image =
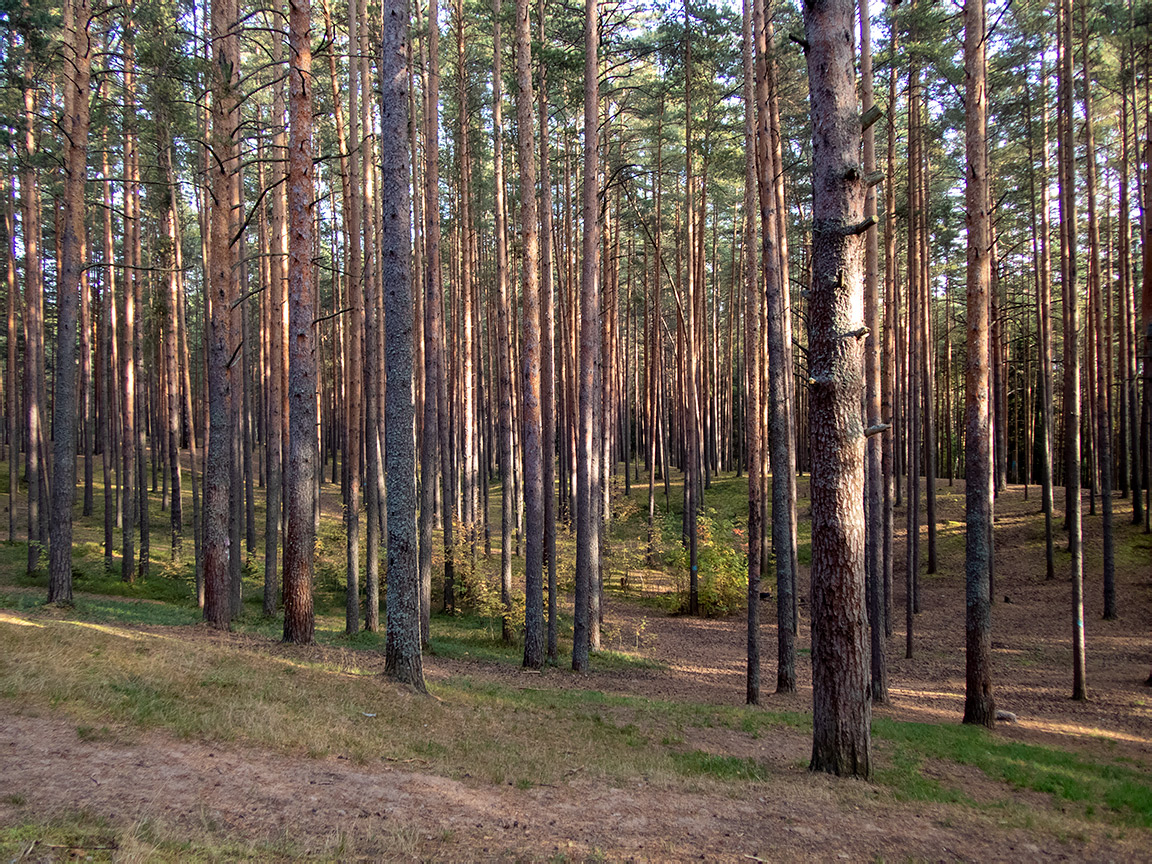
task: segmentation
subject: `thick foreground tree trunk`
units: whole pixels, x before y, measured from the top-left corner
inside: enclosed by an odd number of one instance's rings
[[[871,719],[865,605],[863,482],[864,436],[861,421],[863,323],[862,232],[865,183],[860,164],[861,126],[855,85],[854,4],[851,0],[813,0],[804,9],[813,138],[813,274],[810,309],[810,438],[812,445],[812,649],[814,722],[811,770],[866,777],[871,775],[870,723]]]
[[[289,420],[286,475],[287,515],[283,584],[284,600],[284,641],[309,645],[314,639],[313,583],[315,482],[317,466],[316,366],[314,341],[313,238],[312,85],[310,0],[290,0],[289,28],[290,50],[288,187],[289,249],[288,270],[289,362]]]
[[[67,63],[64,127],[66,131],[64,204],[63,263],[58,295],[57,346],[53,424],[54,447],[50,549],[48,602],[72,603],[72,510],[75,497],[77,396],[76,391],[77,322],[82,275],[85,265],[85,199],[91,53],[89,26],[92,13],[88,0],[72,0],[65,6],[66,50]]]
[[[402,0],[388,0],[384,3],[381,39],[381,125],[380,154],[382,166],[381,197],[383,217],[380,233],[386,357],[385,452],[387,479],[387,579],[386,676],[425,692],[420,643],[420,606],[417,552],[414,420],[415,412],[412,380],[414,313],[410,260],[411,255],[409,189],[407,40],[409,32],[407,6]],[[435,394],[426,392],[426,398],[435,398]]]
[[[986,125],[987,95],[985,75],[984,0],[968,0],[965,7],[966,142],[967,162],[966,184],[967,214],[967,330],[965,455],[966,477],[966,690],[964,722],[992,727],[995,722],[995,709],[991,689],[991,653],[990,588],[992,495],[989,414],[989,315],[990,261]]]

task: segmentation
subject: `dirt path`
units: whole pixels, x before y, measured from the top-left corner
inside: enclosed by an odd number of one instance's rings
[[[671,792],[641,783],[629,788],[606,788],[576,779],[558,788],[520,789],[471,784],[384,766],[357,766],[340,759],[275,758],[253,750],[211,746],[133,731],[133,742],[80,740],[75,727],[59,720],[16,715],[9,704],[0,719],[0,774],[9,793],[0,805],[0,824],[19,820],[22,814],[80,811],[115,824],[139,826],[146,818],[159,834],[232,849],[279,850],[287,858],[315,856],[346,860],[583,860],[588,857],[641,861],[731,860],[816,861],[890,858],[925,860],[1139,860],[1138,847],[1095,837],[1066,842],[1037,839],[1026,831],[998,828],[990,841],[992,824],[976,813],[961,820],[932,807],[895,805],[865,784],[812,776],[800,771],[782,781],[779,794],[750,801],[713,794]]]

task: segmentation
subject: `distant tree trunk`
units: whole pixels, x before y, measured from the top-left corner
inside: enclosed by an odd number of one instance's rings
[[[966,693],[964,723],[995,726],[995,707],[991,689],[991,629],[989,576],[991,556],[992,481],[990,455],[989,400],[989,291],[991,279],[987,153],[984,0],[965,0],[966,145],[967,253],[967,328],[965,461],[966,473]]]
[[[313,288],[313,214],[311,5],[309,0],[289,0],[289,69],[288,226],[289,414],[287,477],[287,516],[284,570],[284,641],[310,645],[314,637],[314,622],[312,588],[315,539],[314,506],[317,454],[316,375]]]
[[[809,434],[812,440],[812,600],[813,738],[812,770],[869,778],[871,774],[870,724],[871,720],[864,601],[863,434],[860,421],[862,378],[863,289],[861,243],[865,183],[860,167],[860,125],[855,86],[855,55],[852,37],[854,4],[851,0],[813,0],[804,10],[813,139],[813,276],[809,314],[811,394]]]
[[[18,336],[17,331],[16,236],[15,210],[16,184],[16,171],[10,171],[10,179],[7,185],[5,200],[5,233],[7,244],[7,350],[5,406],[6,418],[6,440],[8,448],[8,543],[16,543],[16,499],[18,488],[17,398],[16,391],[18,378],[16,369]],[[106,555],[111,553],[111,537],[106,535]],[[111,490],[110,479],[105,471],[105,491]],[[103,452],[107,461],[108,446],[106,438]],[[106,514],[111,517],[113,508],[106,506]],[[106,245],[105,250],[106,262],[108,249]]]
[[[358,82],[353,89],[359,95],[358,126],[352,137],[363,157],[359,160],[360,174],[356,182],[362,183],[361,228],[363,232],[364,339],[363,408],[365,418],[366,578],[365,629],[375,633],[379,628],[379,580],[381,535],[384,530],[384,503],[381,493],[381,387],[383,374],[380,335],[383,324],[381,319],[380,270],[377,263],[376,174],[373,162],[372,145],[374,92],[369,65],[373,41],[368,25],[367,0],[358,0],[356,18],[361,58],[358,67]]]
[[[692,141],[692,105],[691,94],[692,58],[690,33],[689,1],[684,0],[685,126],[685,142],[684,259],[685,284],[684,299],[685,312],[684,329],[684,440],[685,444],[684,481],[684,525],[689,554],[689,585],[688,614],[699,615],[699,587],[697,519],[700,503],[698,494],[701,489],[701,395],[698,386],[698,351],[697,330],[699,323],[697,296],[703,289],[697,283],[695,222],[695,179],[693,174]],[[601,407],[606,415],[608,405]]]
[[[771,29],[763,2],[757,0],[754,10],[758,54],[757,75],[759,190],[768,366],[764,396],[767,402],[768,418],[768,449],[772,480],[772,544],[776,551],[778,646],[777,692],[794,692],[796,687],[795,660],[796,612],[794,560],[789,551],[793,545],[790,485],[792,470],[788,378],[791,374],[791,347],[787,344],[786,305],[779,245],[780,239],[778,211],[779,201],[775,187],[775,178],[779,168],[772,138],[770,101],[771,55]]]
[[[477,287],[473,278],[474,256],[474,240],[472,227],[471,152],[468,119],[467,65],[465,47],[465,24],[462,0],[456,0],[454,10],[456,28],[457,70],[456,92],[458,109],[457,146],[459,166],[459,215],[461,246],[459,291],[462,303],[461,387],[462,413],[463,522],[468,548],[468,567],[474,570],[478,525],[483,520],[479,513],[479,487],[482,482],[487,489],[487,475],[481,472],[479,461],[480,439],[477,400],[480,365],[477,351],[479,304],[474,296]],[[446,580],[444,587],[444,607],[446,611],[455,611],[455,586]]]
[[[547,659],[552,665],[558,661],[557,579],[556,544],[557,498],[555,486],[556,418],[556,369],[554,343],[555,321],[555,292],[554,288],[552,202],[548,124],[547,65],[541,56],[539,74],[538,109],[540,129],[541,262],[540,311],[542,376],[541,389],[543,451],[543,475],[542,479],[544,538],[544,556],[547,566]],[[545,44],[545,0],[540,0],[539,19],[541,45]]]
[[[53,471],[50,557],[48,603],[72,604],[72,517],[76,480],[76,395],[77,316],[86,255],[85,198],[89,120],[89,87],[92,55],[90,30],[91,10],[88,0],[68,0],[63,10],[66,35],[65,114],[63,126],[66,133],[63,238],[63,267],[58,288],[57,343],[53,423]]]
[[[746,398],[745,411],[745,450],[748,472],[748,579],[746,704],[760,705],[760,647],[759,643],[762,512],[761,496],[760,393],[760,284],[757,277],[755,208],[757,199],[755,63],[752,0],[743,0],[744,134],[745,152],[744,220],[742,254],[744,289],[744,362]],[[652,483],[650,478],[650,500],[652,496]]]
[[[407,43],[410,22],[404,1],[388,0],[384,5],[379,59],[382,87],[380,103],[380,155],[382,167],[381,199],[384,209],[380,235],[386,355],[385,452],[388,494],[386,675],[419,691],[426,692],[420,649],[420,605],[417,554],[413,378],[413,299],[410,269],[411,244],[409,188]]]
[[[919,326],[920,277],[921,273],[919,232],[920,186],[919,121],[921,114],[919,89],[920,69],[915,65],[909,74],[908,147],[908,192],[910,204],[908,218],[907,316],[906,413],[907,420],[905,442],[907,451],[906,502],[906,596],[905,600],[906,658],[912,659],[914,650],[914,615],[918,610],[917,602],[920,559],[919,484],[921,448],[919,378],[921,372]]]
[[[44,401],[41,397],[42,384],[46,376],[43,363],[43,275],[39,249],[40,239],[40,199],[35,161],[37,151],[36,120],[38,108],[36,90],[30,83],[24,90],[25,128],[25,160],[21,180],[22,216],[22,237],[25,256],[24,279],[24,330],[25,352],[24,385],[24,408],[26,413],[25,442],[27,456],[28,508],[28,547],[27,572],[30,576],[37,571],[42,547],[40,543],[41,474],[45,469],[41,462],[44,418]]]
[[[895,337],[898,315],[898,296],[896,272],[895,169],[895,114],[897,73],[895,64],[891,64],[889,71],[889,93],[887,117],[887,163],[884,216],[885,234],[885,297],[884,328],[881,363],[882,371],[882,422],[890,428],[882,440],[881,468],[883,476],[883,554],[882,562],[883,602],[882,614],[885,638],[892,635],[893,540],[894,527],[893,498],[899,491],[897,456],[899,452],[897,424],[894,409],[897,396]],[[898,43],[896,27],[891,27],[890,55],[895,56]],[[877,694],[873,686],[873,701],[886,701],[886,695]]]
[[[538,268],[539,244],[536,196],[536,163],[534,134],[531,41],[528,0],[516,0],[515,46],[517,126],[519,131],[517,139],[521,201],[520,214],[523,250],[521,270],[523,369],[521,416],[524,459],[524,502],[526,515],[525,582],[526,589],[524,668],[538,669],[544,665],[545,640],[543,598],[544,526],[544,450],[541,396],[541,372],[542,360],[539,275]]]
[[[887,666],[883,616],[884,600],[883,559],[883,476],[881,462],[882,429],[880,351],[881,331],[880,320],[878,225],[872,224],[865,232],[865,322],[868,329],[865,345],[866,411],[865,421],[868,429],[866,448],[866,567],[867,593],[871,639],[871,692],[874,702],[887,702]],[[870,14],[867,0],[859,0],[861,54],[860,58],[862,111],[867,112],[875,106],[872,67]],[[874,223],[877,217],[875,131],[871,123],[863,132],[863,166],[866,182],[864,217]]]
[[[493,103],[493,149],[496,250],[496,302],[497,306],[495,367],[498,372],[498,412],[499,460],[501,484],[501,569],[502,639],[508,645],[514,640],[511,617],[512,605],[512,537],[514,517],[514,473],[512,435],[512,375],[509,339],[511,309],[508,288],[507,215],[503,167],[502,78],[502,53],[499,0],[494,0],[492,97]]]
[[[598,0],[585,0],[584,40],[585,44],[584,116],[583,237],[580,308],[579,371],[579,422],[576,460],[577,480],[577,543],[575,579],[574,641],[572,663],[574,671],[587,672],[591,640],[590,595],[595,590],[600,566],[600,526],[595,517],[596,499],[600,494],[595,442],[600,349],[599,328],[600,305],[599,294],[599,125]]]
[[[164,201],[161,222],[161,246],[165,249],[161,260],[167,261],[164,275],[166,292],[165,305],[164,360],[168,394],[166,424],[168,466],[172,481],[172,491],[170,511],[171,539],[171,556],[174,561],[180,556],[183,530],[183,518],[180,449],[181,418],[179,349],[179,309],[181,301],[180,280],[182,275],[176,265],[176,251],[181,240],[179,228],[177,192],[172,164],[169,134],[166,126],[159,131],[161,143],[157,154],[163,180]]]
[[[287,142],[284,127],[284,81],[278,81],[273,87],[272,128],[272,145],[275,156],[271,164],[272,194],[272,215],[268,270],[269,278],[267,303],[269,307],[267,405],[265,452],[266,496],[263,614],[270,617],[276,613],[280,584],[277,570],[280,535],[283,520],[284,406],[284,322],[286,310],[287,212],[286,168]],[[282,55],[282,37],[279,32],[272,34],[272,53],[274,60],[279,61]]]
[[[441,232],[438,201],[439,191],[438,117],[439,79],[439,29],[437,0],[430,0],[427,43],[428,61],[424,99],[425,172],[426,219],[425,232],[426,243],[423,308],[424,348],[424,382],[425,392],[420,453],[419,567],[420,595],[421,642],[426,645],[429,635],[433,531],[435,519],[437,476],[440,465],[438,448],[444,444],[439,433],[441,420],[439,395],[443,371],[444,347],[441,341],[442,322],[440,316],[441,292]],[[445,584],[452,577],[446,556]],[[444,517],[445,532],[450,532],[450,519]]]
[[[103,378],[100,396],[104,405],[100,419],[102,430],[102,477],[104,485],[104,548],[105,570],[110,573],[113,567],[114,535],[119,497],[112,481],[113,467],[115,460],[115,429],[118,358],[115,289],[114,244],[112,222],[112,184],[108,153],[109,135],[105,129],[102,142],[103,214],[102,219],[104,272],[102,276],[101,311],[101,341],[104,346],[102,361]]]
[[[1061,44],[1058,78],[1060,94],[1058,117],[1060,136],[1060,214],[1063,251],[1062,258],[1063,321],[1064,327],[1064,388],[1067,512],[1071,560],[1073,643],[1073,699],[1086,700],[1084,620],[1083,611],[1083,563],[1081,511],[1080,374],[1078,303],[1076,288],[1076,208],[1073,134],[1072,61],[1072,0],[1059,0],[1060,20],[1058,26]]]
[[[1053,425],[1053,378],[1051,354],[1051,261],[1048,192],[1049,177],[1048,162],[1048,102],[1046,96],[1042,101],[1042,133],[1041,170],[1038,183],[1030,169],[1029,175],[1032,188],[1031,200],[1033,229],[1033,255],[1036,266],[1037,310],[1041,409],[1040,432],[1042,509],[1045,520],[1046,579],[1055,579],[1055,561],[1052,525],[1053,509],[1052,447]],[[1040,81],[1043,92],[1047,93],[1047,82],[1041,62]],[[1040,207],[1035,206],[1035,188],[1038,184],[1040,192]],[[1033,135],[1029,134],[1030,166]],[[1037,208],[1039,212],[1039,231],[1035,226]]]
[[[1087,10],[1082,7],[1083,99],[1086,157],[1086,193],[1088,208],[1089,260],[1088,289],[1095,320],[1095,344],[1096,352],[1095,375],[1096,448],[1099,468],[1102,520],[1104,620],[1114,620],[1117,616],[1115,589],[1115,564],[1112,497],[1113,489],[1112,418],[1109,379],[1110,364],[1106,360],[1106,350],[1110,342],[1105,335],[1104,308],[1100,258],[1100,235],[1096,199],[1097,170],[1092,107]]]
[[[1132,492],[1132,524],[1139,525],[1143,520],[1143,501],[1140,493],[1142,484],[1140,444],[1139,401],[1136,385],[1136,342],[1133,337],[1138,328],[1134,324],[1131,237],[1132,232],[1130,222],[1128,101],[1127,96],[1129,79],[1126,75],[1122,82],[1121,130],[1121,147],[1119,195],[1120,247],[1119,253],[1120,285],[1121,366],[1120,403],[1121,416],[1120,445],[1122,452],[1128,453],[1128,471],[1127,484]]]

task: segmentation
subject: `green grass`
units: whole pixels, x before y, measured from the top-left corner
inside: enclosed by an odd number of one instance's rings
[[[902,722],[877,718],[873,725],[874,737],[894,745],[892,763],[882,771],[879,780],[901,790],[906,797],[922,800],[954,800],[955,791],[926,779],[919,773],[924,760],[931,759],[977,767],[989,777],[1013,787],[1048,794],[1057,802],[1081,805],[1082,813],[1089,818],[1101,809],[1115,822],[1152,828],[1152,779],[1147,771],[1118,764],[1098,763],[1061,750],[999,739],[983,728]]]
[[[683,753],[674,753],[672,757],[678,771],[687,776],[707,776],[726,781],[745,781],[764,782],[770,778],[767,770],[753,759],[711,754],[696,750]]]

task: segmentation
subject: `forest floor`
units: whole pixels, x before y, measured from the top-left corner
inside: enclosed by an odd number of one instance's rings
[[[964,681],[963,485],[939,487],[938,573],[921,577],[921,612],[914,617],[914,659],[905,659],[903,509],[898,511],[892,637],[887,640],[891,704],[874,706],[872,783],[810,774],[811,700],[806,601],[802,598],[796,694],[775,695],[775,602],[762,604],[763,706],[745,707],[745,617],[691,618],[674,612],[675,567],[641,571],[636,551],[645,521],[621,499],[607,580],[603,648],[586,676],[555,667],[536,674],[519,670],[519,648],[499,645],[499,622],[480,615],[434,616],[432,651],[423,658],[432,699],[385,682],[381,641],[373,634],[343,637],[342,604],[318,566],[318,646],[296,647],[277,642],[278,625],[248,611],[231,634],[199,626],[184,578],[171,567],[137,587],[92,574],[101,557],[80,543],[76,609],[43,607],[43,576],[24,577],[25,545],[0,548],[0,860],[436,860],[441,861],[1152,860],[1152,692],[1145,684],[1151,662],[1152,538],[1129,524],[1130,504],[1115,500],[1119,620],[1101,621],[1099,516],[1084,518],[1089,701],[1072,702],[1069,558],[1057,536],[1057,579],[1046,581],[1038,490],[1012,486],[997,501],[993,655],[996,705],[1019,717],[991,731],[961,727]],[[712,544],[740,546],[740,480],[726,477],[711,496]],[[337,539],[326,519],[320,534],[329,555]]]

